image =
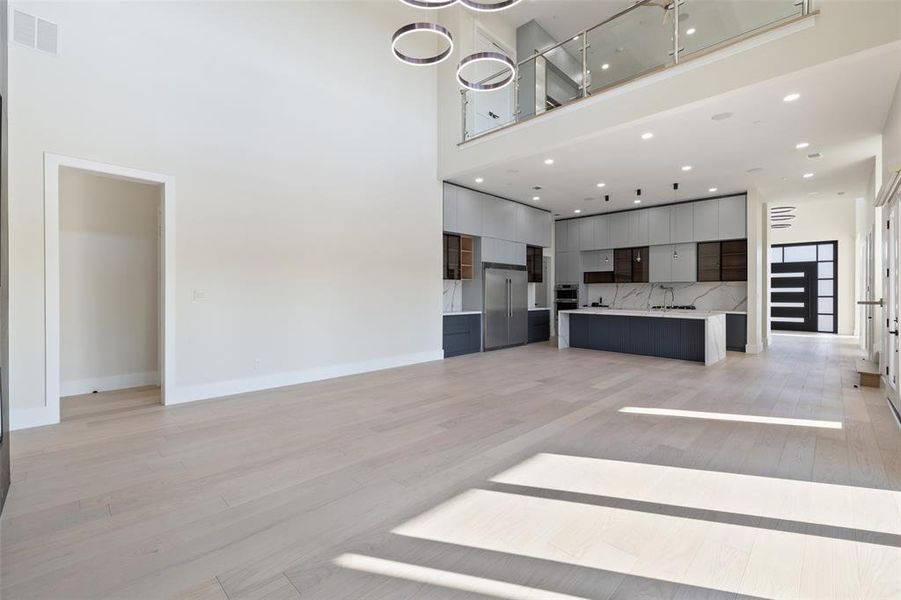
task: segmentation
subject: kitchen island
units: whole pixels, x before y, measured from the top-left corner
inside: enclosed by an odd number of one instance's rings
[[[572,347],[696,361],[710,366],[726,358],[726,313],[722,311],[656,310],[631,310],[600,308],[583,308],[574,310],[564,310],[558,312],[558,348]]]

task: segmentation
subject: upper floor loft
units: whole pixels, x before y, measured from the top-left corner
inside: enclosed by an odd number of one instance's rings
[[[467,79],[486,87],[503,86],[482,92],[461,88],[462,142],[467,142],[498,130],[542,116],[578,101],[606,93],[618,87],[716,52],[744,40],[797,22],[812,13],[812,0],[771,0],[760,2],[725,0],[642,0],[585,29],[569,33],[560,41],[559,26],[551,33],[535,18],[519,26],[515,30],[516,57],[521,58],[513,69],[488,63],[482,72],[467,73]],[[486,51],[503,43],[482,32],[480,41]]]
[[[515,73],[509,86],[488,92],[462,91],[455,78],[456,61],[447,61],[439,75],[439,178],[465,182],[482,169],[537,154],[565,149],[588,139],[717,98],[901,41],[901,3],[872,0],[680,0],[643,0],[636,3],[567,3],[554,15],[542,11],[543,2],[520,3],[520,13],[506,16],[449,12],[443,19],[460,34],[456,50],[459,56],[497,48],[515,59]],[[466,79],[491,84],[506,76],[496,65],[490,72],[466,72]],[[580,6],[595,6],[620,9],[615,14],[581,11]]]

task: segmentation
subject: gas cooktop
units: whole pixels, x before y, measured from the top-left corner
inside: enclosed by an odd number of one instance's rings
[[[657,306],[652,306],[650,310],[662,310],[666,309],[679,310],[696,310],[696,307],[692,305],[682,306],[665,306],[659,305]]]

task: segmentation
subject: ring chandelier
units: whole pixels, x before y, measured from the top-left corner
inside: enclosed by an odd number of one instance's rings
[[[412,66],[426,66],[438,64],[450,56],[454,48],[453,36],[448,29],[436,23],[419,22],[406,25],[400,28],[393,34],[391,44],[392,54],[399,60]],[[458,65],[456,76],[459,83],[462,87],[475,92],[491,91],[501,89],[512,83],[515,77],[516,65],[511,58],[500,52],[491,51],[474,53],[463,58]],[[445,40],[448,44],[447,48],[435,55],[422,58],[407,55],[399,50],[398,43],[402,38],[416,32],[430,32]],[[483,2],[475,0],[401,0],[404,4],[419,9],[434,10],[444,8],[459,2],[468,8],[480,12],[496,12],[509,8],[522,0],[500,0],[496,2]],[[469,81],[463,75],[463,71],[468,65],[496,63],[501,65],[506,71],[501,78],[490,83]]]

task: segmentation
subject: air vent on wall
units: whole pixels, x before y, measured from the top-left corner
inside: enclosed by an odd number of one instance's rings
[[[13,33],[12,37],[15,42],[30,48],[37,49],[54,55],[58,53],[58,25],[18,10],[13,10]]]

